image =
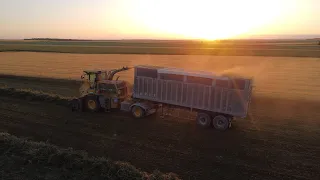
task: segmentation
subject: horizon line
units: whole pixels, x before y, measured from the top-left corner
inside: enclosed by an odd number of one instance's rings
[[[0,38],[0,40],[67,40],[88,41],[113,41],[134,40],[147,40],[174,41],[218,41],[239,40],[320,40],[320,34],[316,35],[317,34],[311,35],[300,35],[296,34],[298,35],[253,35],[252,37],[234,38],[215,39],[211,40],[191,38],[192,39],[184,38],[133,38],[118,38],[112,39],[114,38],[106,39],[98,39],[92,38],[94,39],[84,38],[65,38],[47,37],[43,37],[23,38]],[[265,37],[268,36],[270,37]]]

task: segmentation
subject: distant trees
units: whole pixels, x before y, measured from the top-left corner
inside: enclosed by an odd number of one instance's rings
[[[50,41],[93,41],[91,40],[77,39],[69,39],[55,38],[30,38],[26,39],[23,40],[35,40]]]
[[[74,39],[66,39],[52,38],[31,38],[29,39],[23,39],[26,40],[39,40],[54,41],[71,41]]]

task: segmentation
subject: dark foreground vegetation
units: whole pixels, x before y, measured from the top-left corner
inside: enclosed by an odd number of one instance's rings
[[[180,179],[173,173],[166,174],[156,171],[150,174],[142,171],[127,163],[123,162],[114,162],[103,157],[88,157],[87,153],[83,151],[76,151],[71,148],[67,149],[63,149],[47,143],[41,142],[35,142],[25,139],[21,139],[7,133],[0,133],[0,179],[50,179],[94,179],[123,180],[138,180],[142,179],[149,180],[171,180]]]

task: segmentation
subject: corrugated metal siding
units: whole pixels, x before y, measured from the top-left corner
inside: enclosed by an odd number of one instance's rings
[[[152,88],[153,90],[152,94],[153,98],[156,98],[157,92],[157,80],[153,80],[153,84]]]
[[[182,90],[183,84],[181,83],[177,83],[177,94],[176,95],[177,99],[177,103],[182,104]]]
[[[226,111],[227,99],[227,93],[226,89],[223,89],[222,92],[221,104],[222,110],[220,111],[225,112]]]
[[[187,89],[188,85],[186,84],[181,85],[183,86],[182,93],[182,104],[185,105],[187,104],[187,100],[188,92],[187,94],[188,88]]]
[[[162,82],[163,81],[159,80],[156,82],[157,86],[156,89],[157,87],[157,97],[155,97],[159,100],[162,100]]]
[[[215,98],[214,103],[214,109],[220,111],[221,111],[221,102],[222,88],[218,88],[218,86],[215,91],[215,95],[214,100]]]
[[[162,81],[162,94],[161,101],[164,101],[164,103],[167,99],[167,83],[164,81]]]
[[[203,104],[203,108],[208,109],[210,109],[209,103],[210,93],[209,94],[210,90],[210,87],[206,86],[208,87],[205,87],[205,91],[203,95],[203,100],[204,100]]]
[[[167,90],[166,88],[167,99],[166,99],[169,103],[171,101],[172,95],[172,83],[171,82],[167,82]]]
[[[136,92],[132,95],[136,98],[140,98],[157,101],[157,102],[166,103],[187,107],[201,109],[210,111],[219,112],[236,115],[245,115],[247,110],[246,107],[248,99],[246,91],[217,87],[198,84],[193,84],[175,81],[154,79],[152,78],[136,77],[134,82],[138,82],[134,86],[134,92]]]

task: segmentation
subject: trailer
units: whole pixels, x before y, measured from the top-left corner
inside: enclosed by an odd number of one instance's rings
[[[131,68],[125,68],[108,71],[97,71],[91,72],[86,86],[81,88],[82,96],[74,101],[77,107],[86,107],[93,112],[102,109],[118,108],[122,111],[129,112],[136,118],[142,118],[155,113],[161,108],[167,107],[187,110],[192,111],[197,113],[196,121],[199,126],[206,127],[214,127],[215,129],[223,131],[231,127],[232,120],[236,117],[243,118],[247,116],[248,109],[250,102],[253,82],[252,78],[246,78],[237,76],[233,76],[201,71],[192,71],[183,69],[175,68],[152,66],[138,65],[133,67],[134,71],[134,78],[132,94],[129,94],[128,83],[120,80],[112,80],[114,74],[123,70],[127,70]],[[100,72],[106,72],[103,77]],[[95,76],[90,78],[91,74]]]
[[[237,77],[233,77],[221,75],[217,75],[209,72],[197,71],[187,71],[183,69],[151,66],[134,66],[134,82],[132,98],[135,100],[131,101],[123,101],[120,108],[124,111],[133,111],[133,115],[138,118],[142,116],[151,114],[155,111],[156,107],[170,106],[171,107],[187,109],[198,112],[197,120],[198,124],[205,127],[209,127],[213,125],[216,129],[225,130],[231,126],[232,119],[235,117],[245,118],[247,114],[248,108],[250,102],[252,87],[252,79]]]

